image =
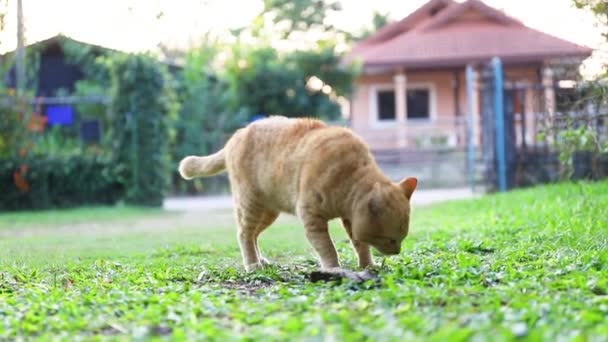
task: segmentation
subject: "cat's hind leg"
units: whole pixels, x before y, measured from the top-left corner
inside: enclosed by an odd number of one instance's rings
[[[275,221],[279,214],[279,213],[273,210],[267,209],[260,217],[260,222],[256,229],[255,242],[255,246],[258,257],[262,265],[269,265],[272,263],[263,257],[260,251],[258,243],[258,239],[261,233],[267,228]]]
[[[265,259],[262,259],[258,247],[257,240],[260,233],[272,223],[278,214],[271,211],[254,201],[250,201],[237,200],[235,209],[236,213],[237,229],[237,238],[240,248],[244,266],[247,271],[251,271],[263,266]]]
[[[260,267],[261,265],[256,249],[256,223],[255,225],[256,218],[254,214],[241,206],[238,203],[236,209],[237,233],[237,237],[244,265],[246,271],[251,271]]]

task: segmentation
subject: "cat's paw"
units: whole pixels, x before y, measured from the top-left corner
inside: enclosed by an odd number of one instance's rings
[[[320,271],[315,271],[310,273],[309,277],[312,282],[325,281],[340,281],[343,279],[348,279],[355,282],[363,282],[368,280],[375,279],[379,276],[374,272],[369,269],[360,272],[356,272],[345,269],[337,268],[325,268]]]
[[[260,257],[260,263],[264,266],[268,266],[273,265],[273,263],[267,259],[263,257]]]
[[[245,265],[245,268],[246,272],[251,272],[260,269],[264,266],[261,262],[256,262],[258,263],[254,263]]]
[[[374,262],[373,261],[369,262],[364,262],[366,263],[359,262],[359,268],[362,269],[373,269],[377,268],[378,265]]]

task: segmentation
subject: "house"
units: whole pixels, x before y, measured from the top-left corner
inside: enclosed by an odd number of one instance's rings
[[[88,48],[91,55],[95,57],[104,54],[113,50],[75,40],[69,37],[62,35],[57,35],[45,40],[34,43],[27,46],[28,54],[35,50],[38,54],[37,61],[37,71],[34,78],[37,97],[46,97],[55,96],[61,90],[65,91],[69,93],[73,92],[75,83],[85,77],[82,65],[75,64],[68,61],[64,52],[65,44],[73,44]],[[16,88],[16,82],[15,69],[13,66],[5,78],[5,84],[10,88]],[[5,59],[11,56],[14,52],[11,52],[1,57]]]
[[[60,34],[50,38],[31,44],[26,47],[29,51],[37,51],[39,54],[37,73],[35,78],[36,90],[36,96],[41,97],[52,97],[61,92],[73,93],[76,82],[85,78],[84,66],[69,59],[65,51],[66,46],[79,47],[88,54],[90,58],[85,59],[90,60],[95,57],[112,53],[121,53],[119,51],[93,44],[85,43],[64,35]],[[15,70],[13,67],[6,76],[5,83],[9,88],[16,88]],[[174,73],[181,68],[173,63],[167,63],[170,72]],[[0,59],[5,59],[11,56],[12,52],[0,57]]]
[[[49,124],[73,128],[77,127],[83,140],[95,142],[99,141],[103,124],[109,121],[107,116],[108,106],[108,98],[103,94],[97,94],[86,96],[72,96],[77,82],[85,79],[87,65],[97,57],[112,54],[119,54],[123,52],[100,46],[79,41],[67,36],[61,34],[26,46],[27,54],[35,57],[27,59],[33,62],[35,73],[27,86],[30,89],[35,89],[35,99],[31,101],[37,108],[38,115],[42,115]],[[90,115],[93,113],[79,113],[78,108],[80,104],[93,104],[101,106],[102,115]],[[16,75],[14,64],[5,75],[4,82],[8,88],[16,88]],[[164,61],[167,65],[170,73],[175,74],[182,68],[173,62]],[[14,52],[10,52],[0,57],[0,62],[13,64],[11,59]],[[74,49],[74,53],[69,53],[67,49]],[[91,110],[91,106],[87,106],[88,110]]]
[[[402,149],[438,144],[463,147],[466,143],[465,122],[468,111],[465,68],[470,65],[477,76],[472,97],[472,111],[479,126],[481,94],[479,85],[483,66],[497,56],[502,62],[506,81],[526,90],[514,92],[508,99],[515,111],[555,111],[555,95],[553,85],[557,83],[560,70],[576,67],[592,53],[591,49],[555,37],[528,27],[516,19],[477,0],[459,2],[451,0],[432,0],[401,20],[387,25],[354,47],[347,57],[348,62],[359,61],[363,72],[357,80],[351,103],[351,127],[364,138],[375,151]],[[547,85],[542,95],[533,85]],[[531,133],[521,139],[534,139]],[[525,120],[535,120],[529,114]],[[478,135],[476,142],[481,143]]]

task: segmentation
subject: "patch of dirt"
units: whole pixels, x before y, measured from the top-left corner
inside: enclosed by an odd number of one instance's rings
[[[233,290],[237,291],[243,294],[252,295],[259,290],[277,285],[294,284],[302,285],[311,282],[315,283],[320,282],[330,282],[337,285],[346,281],[353,285],[364,283],[369,280],[375,280],[374,284],[379,284],[380,279],[376,271],[367,269],[359,272],[346,269],[318,270],[310,270],[316,267],[295,267],[281,267],[278,273],[270,277],[262,273],[244,273],[228,279],[222,279],[221,273],[202,271],[198,278],[198,284],[202,286],[208,285],[214,287]]]
[[[223,287],[230,289],[235,290],[244,294],[252,295],[256,293],[258,290],[269,287],[277,283],[275,281],[267,282],[258,280],[251,282],[225,282],[221,283]]]
[[[207,285],[218,286],[224,289],[228,289],[237,291],[243,294],[253,295],[259,290],[279,283],[280,281],[265,277],[258,277],[255,279],[240,278],[228,279],[219,279],[217,275],[207,273],[204,270],[198,277],[198,284],[202,286]]]
[[[336,281],[340,282],[345,279],[356,282],[364,282],[368,280],[374,280],[378,279],[378,274],[370,270],[366,270],[358,272],[345,269],[338,269],[334,270],[328,270],[314,271],[309,274],[309,280],[313,282],[327,281]]]

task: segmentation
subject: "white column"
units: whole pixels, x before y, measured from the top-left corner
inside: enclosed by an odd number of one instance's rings
[[[481,132],[481,126],[480,103],[479,98],[481,89],[480,85],[479,72],[475,69],[473,69],[473,88],[471,102],[472,100],[472,104],[473,126],[474,134],[473,141],[476,146],[480,146],[482,133]]]
[[[401,148],[406,147],[407,143],[406,136],[407,100],[406,94],[407,84],[407,78],[403,70],[398,70],[394,77],[395,89],[396,116],[398,147]]]
[[[554,82],[553,77],[554,79],[554,74],[553,70],[549,67],[545,67],[543,71],[542,83],[544,88],[545,110],[547,114],[551,117],[554,115],[556,107],[555,99]]]
[[[553,127],[554,123],[554,116],[556,107],[555,104],[555,96],[553,78],[554,74],[550,67],[545,66],[542,72],[542,83],[544,90],[544,107],[545,115],[543,115],[545,128]],[[553,129],[551,134],[547,135],[546,139],[549,144],[553,143],[557,138],[556,133]]]

